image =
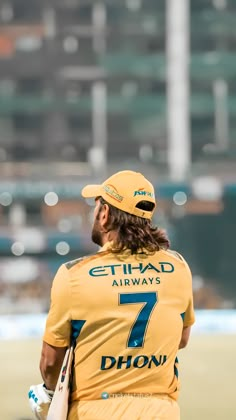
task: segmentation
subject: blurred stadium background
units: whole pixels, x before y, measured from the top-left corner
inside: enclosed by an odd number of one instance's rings
[[[141,171],[154,182],[158,202],[155,223],[167,229],[174,249],[184,254],[192,269],[195,305],[197,313],[196,333],[236,332],[235,244],[236,228],[236,57],[236,0],[6,0],[1,0],[0,5],[0,289],[1,340],[39,336],[49,304],[51,281],[60,263],[97,250],[90,240],[91,216],[91,205],[80,198],[81,187],[91,181],[99,182],[117,170],[130,169]],[[1,415],[2,420],[16,420],[30,418],[23,407],[18,417],[13,413],[11,403],[1,377],[0,387],[5,393],[5,410]],[[188,389],[196,394],[206,375],[213,375],[214,368],[208,370],[206,365],[199,383],[188,380]],[[219,418],[233,420],[236,416],[229,392],[228,414],[217,408]],[[183,400],[185,420],[194,418],[189,403],[188,393],[184,392]],[[198,418],[209,420],[218,418],[210,405],[206,417],[201,413]],[[224,364],[220,335],[217,347],[212,346],[209,352],[219,351]],[[193,354],[198,355],[199,343],[195,335],[193,343]],[[35,350],[31,343],[33,361],[37,363]],[[9,351],[2,347],[2,356],[6,358]],[[235,339],[229,346],[235,349]],[[32,382],[27,372],[28,386]],[[209,384],[208,393],[214,392]]]

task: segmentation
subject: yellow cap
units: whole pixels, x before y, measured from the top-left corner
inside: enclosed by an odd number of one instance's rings
[[[111,205],[125,212],[142,218],[151,219],[155,209],[156,203],[155,198],[154,187],[141,173],[125,170],[127,171],[121,171],[116,173],[106,180],[100,185],[88,185],[83,188],[81,193],[84,198],[95,198],[100,196]],[[154,204],[153,210],[151,211],[143,210],[136,207],[140,201],[148,201]]]

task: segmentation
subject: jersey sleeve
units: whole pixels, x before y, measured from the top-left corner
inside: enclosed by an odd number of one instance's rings
[[[188,327],[194,324],[195,320],[194,307],[193,297],[192,282],[192,274],[189,266],[187,262],[183,256],[175,251],[174,252],[178,257],[179,259],[183,261],[185,267],[186,279],[187,285],[186,285],[188,293],[188,304],[185,313],[184,312],[183,325],[184,327]]]
[[[189,304],[185,313],[184,320],[184,327],[188,327],[194,324],[195,320],[194,308],[193,303],[193,297],[192,294],[189,300]]]
[[[187,263],[183,257],[182,257],[187,271],[188,283],[189,296],[187,309],[186,310],[184,318],[184,327],[188,327],[193,325],[195,321],[194,306],[193,298],[192,279],[192,274],[188,264]]]
[[[65,347],[70,344],[71,330],[71,312],[70,310],[71,294],[68,269],[63,264],[57,272],[55,276],[52,284],[51,293],[51,300],[49,312],[47,317],[45,331],[43,336],[43,340],[49,344],[56,347]]]

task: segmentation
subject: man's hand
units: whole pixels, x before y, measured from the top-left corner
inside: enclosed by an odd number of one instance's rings
[[[32,411],[35,415],[36,419],[41,420],[46,420],[49,408],[54,392],[47,389],[44,384],[39,384],[37,385],[32,385],[29,390],[28,395],[29,399],[29,403]]]

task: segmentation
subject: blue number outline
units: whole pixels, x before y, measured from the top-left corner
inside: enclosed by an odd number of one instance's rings
[[[131,327],[127,341],[127,347],[140,348],[144,346],[144,343],[148,325],[154,308],[158,301],[158,296],[157,292],[139,292],[135,293],[123,293],[119,294],[119,305],[128,304],[133,304],[142,303],[144,304],[138,313]]]

